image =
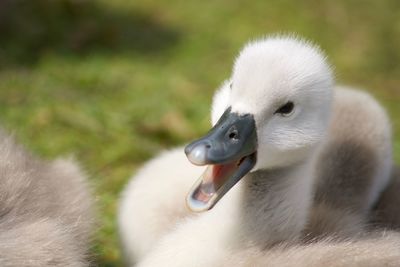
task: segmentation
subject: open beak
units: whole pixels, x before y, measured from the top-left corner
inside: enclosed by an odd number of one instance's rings
[[[185,152],[188,158],[193,164],[201,166],[208,165],[204,173],[193,186],[186,199],[188,207],[193,211],[199,212],[209,210],[243,177],[255,166],[256,162],[257,137],[254,117],[250,114],[240,115],[236,113],[232,113],[229,107],[221,117],[217,123],[209,132],[206,136],[193,142],[185,147]]]

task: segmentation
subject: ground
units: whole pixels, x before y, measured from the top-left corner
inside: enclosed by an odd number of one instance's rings
[[[215,1],[145,0],[128,1],[40,0],[33,2],[26,0],[5,0],[0,3],[0,120],[5,127],[14,132],[18,139],[37,154],[49,159],[62,155],[74,155],[84,166],[95,189],[101,227],[95,236],[95,262],[101,266],[120,266],[121,262],[117,239],[115,218],[118,196],[131,174],[145,161],[164,149],[188,142],[204,133],[209,126],[209,108],[212,92],[229,75],[234,57],[246,41],[268,34],[293,32],[310,39],[321,46],[334,66],[338,82],[357,86],[369,91],[386,107],[392,119],[395,137],[394,148],[396,161],[400,163],[400,23],[400,2],[396,0],[386,1],[369,0],[360,2],[355,0],[325,1],[237,1],[219,0]]]

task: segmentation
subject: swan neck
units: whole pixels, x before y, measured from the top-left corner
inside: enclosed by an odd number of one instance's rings
[[[246,238],[250,237],[251,243],[261,243],[262,248],[284,240],[292,240],[297,238],[305,226],[312,198],[312,188],[314,177],[312,159],[289,167],[269,170],[261,170],[248,174],[245,178],[242,194],[242,202],[240,218],[242,219],[241,225],[245,230]]]

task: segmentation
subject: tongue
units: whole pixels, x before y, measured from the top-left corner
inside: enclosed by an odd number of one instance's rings
[[[236,162],[232,163],[213,165],[209,165],[205,171],[202,176],[202,180],[196,191],[194,193],[193,198],[204,203],[207,203],[221,187],[234,173],[238,167]]]
[[[235,171],[237,167],[237,163],[229,163],[227,164],[209,165],[203,175],[202,180],[203,178],[203,183],[207,184],[209,183],[214,185],[214,187],[219,188],[226,180]]]

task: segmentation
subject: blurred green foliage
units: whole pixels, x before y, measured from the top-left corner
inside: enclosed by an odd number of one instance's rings
[[[271,33],[293,32],[317,42],[326,51],[330,61],[335,67],[338,82],[364,87],[379,99],[391,115],[395,136],[395,159],[400,163],[400,2],[396,0],[291,1],[287,0],[254,1],[224,0],[208,1],[156,0],[116,1],[54,0],[1,0],[0,5],[0,121],[9,129],[13,130],[22,142],[43,157],[52,158],[73,153],[87,170],[94,185],[99,208],[101,228],[95,236],[95,262],[101,266],[121,266],[115,219],[118,195],[134,170],[142,163],[163,149],[184,143],[205,132],[209,125],[209,107],[213,90],[229,75],[234,56],[246,41]]]

